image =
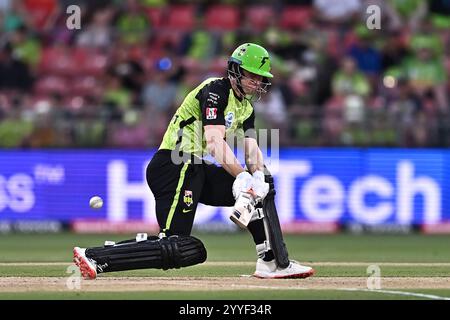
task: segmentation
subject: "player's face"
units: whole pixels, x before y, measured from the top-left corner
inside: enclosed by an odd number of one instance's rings
[[[253,95],[256,94],[257,90],[262,87],[263,76],[262,78],[262,76],[251,73],[245,70],[243,70],[243,76],[241,79],[241,84],[243,89],[245,93],[249,95]]]

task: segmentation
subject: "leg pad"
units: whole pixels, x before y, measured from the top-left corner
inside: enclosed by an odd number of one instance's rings
[[[150,237],[146,240],[137,242],[134,239],[121,242],[113,246],[89,248],[86,251],[86,257],[93,259],[97,262],[97,272],[107,272],[151,268],[163,269],[164,270],[189,266],[205,262],[208,255],[203,244],[198,238],[190,236],[182,236],[174,235],[172,236],[160,238],[156,237]]]

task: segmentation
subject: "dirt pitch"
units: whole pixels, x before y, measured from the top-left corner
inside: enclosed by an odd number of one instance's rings
[[[87,292],[115,292],[148,291],[214,291],[237,290],[294,290],[321,289],[326,290],[367,289],[368,277],[323,277],[315,276],[305,279],[260,279],[249,276],[221,277],[190,277],[186,276],[180,277],[117,277],[100,275],[96,280],[82,280],[77,277],[20,277],[16,276],[8,277],[0,277],[0,292],[60,292],[74,289]],[[383,289],[450,289],[450,277],[382,277],[380,284]],[[21,263],[0,263],[0,266],[6,265],[13,266],[70,266],[65,262]],[[314,266],[338,265],[345,266],[368,266],[369,262],[318,262],[308,264]],[[450,263],[394,263],[378,263],[378,265],[403,266],[421,265],[422,267],[445,266],[450,266]],[[254,262],[208,262],[204,265],[249,265],[253,266]]]
[[[106,292],[149,291],[196,291],[245,290],[295,290],[318,289],[367,289],[367,278],[363,277],[313,277],[306,279],[266,280],[244,277],[99,277],[95,280],[82,280],[78,282],[74,282],[65,277],[1,277],[0,282],[0,292],[65,291],[79,287],[79,291]],[[381,279],[381,284],[384,289],[450,289],[450,278],[444,277],[390,277]]]

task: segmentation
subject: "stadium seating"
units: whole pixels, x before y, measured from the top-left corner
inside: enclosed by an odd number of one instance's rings
[[[270,21],[276,16],[273,10],[270,6],[262,5],[255,5],[245,8],[245,19],[249,20],[251,26],[258,30],[262,30],[269,25]]]
[[[226,57],[217,57],[211,61],[209,68],[209,71],[212,72],[219,74],[224,74],[226,69],[227,69],[227,61]]]
[[[99,92],[99,82],[98,77],[90,76],[79,76],[73,80],[73,84],[71,89],[71,93],[74,94],[82,96],[97,95]]]
[[[73,58],[76,63],[78,67],[75,72],[76,74],[87,75],[98,76],[104,73],[106,67],[108,62],[108,56],[105,54],[98,51],[84,48],[76,48],[73,53]]]
[[[65,95],[68,91],[69,87],[67,82],[65,78],[60,76],[51,75],[47,76],[44,76],[39,79],[38,80],[35,85],[35,93],[40,96],[50,95],[56,93],[61,95]]]
[[[61,46],[56,46],[54,47],[49,47],[44,49],[41,60],[39,68],[41,73],[44,74],[71,75],[75,74],[79,70],[78,66],[74,63],[73,59],[74,59],[72,51],[69,48]]]
[[[171,7],[168,16],[166,27],[170,29],[181,31],[188,31],[192,30],[195,24],[195,6],[191,5],[175,5]]]
[[[163,1],[161,6],[152,7],[152,1],[140,1],[143,13],[150,22],[148,30],[138,43],[124,43],[118,32],[115,17],[131,9],[117,1],[109,5],[111,16],[105,15],[101,30],[90,33],[86,41],[79,41],[79,35],[95,24],[95,19],[83,18],[83,30],[64,33],[64,37],[60,37],[61,27],[65,28],[64,11],[56,23],[48,29],[33,28],[34,17],[22,17],[26,22],[25,39],[16,39],[15,31],[1,30],[0,36],[13,45],[15,57],[23,63],[21,67],[26,79],[16,78],[33,84],[32,94],[28,94],[25,84],[7,84],[14,79],[6,72],[2,72],[4,85],[0,89],[0,107],[3,111],[9,109],[16,97],[8,91],[19,89],[23,102],[25,108],[31,108],[42,99],[56,101],[73,114],[82,114],[86,110],[100,110],[107,107],[103,102],[107,72],[126,59],[136,61],[145,71],[133,90],[132,107],[141,107],[142,86],[154,81],[155,69],[168,70],[160,60],[166,56],[172,63],[170,79],[180,90],[180,98],[186,89],[195,87],[201,81],[210,76],[222,76],[226,74],[227,58],[238,43],[257,42],[267,48],[273,58],[272,65],[275,76],[273,88],[279,86],[288,112],[304,122],[313,121],[318,133],[318,141],[325,141],[320,135],[336,137],[330,144],[339,145],[343,143],[338,136],[346,130],[348,125],[345,120],[345,103],[333,94],[331,80],[349,49],[360,41],[357,21],[321,23],[312,5],[299,5],[309,1],[253,2],[239,1],[213,2]],[[414,54],[411,49],[411,41],[418,32],[408,27],[406,21],[404,26],[393,33],[385,31],[374,33],[374,46],[379,50],[383,60],[382,70],[370,75],[370,93],[365,98],[367,111],[392,116],[387,111],[392,103],[407,103],[411,97],[396,96],[395,88],[387,88],[382,84],[385,70],[392,67],[401,72],[408,57]],[[440,94],[441,81],[436,82],[428,92],[418,94],[414,101],[417,110],[408,121],[420,121],[419,116],[431,119],[426,125],[432,133],[441,109],[450,99],[450,55],[445,48],[434,61],[440,66],[430,71],[440,76],[436,70],[445,70],[447,77],[445,82],[446,96]],[[317,78],[313,85],[297,76],[307,70],[304,65],[317,71]],[[450,43],[450,34],[445,30],[436,30],[436,34],[446,49]],[[310,118],[301,112],[306,104],[317,109],[317,114]],[[431,133],[429,137],[430,146],[440,144]],[[299,128],[287,121],[285,125],[293,132]],[[417,30],[429,30],[424,19]],[[100,47],[95,45],[98,39],[106,39]],[[92,17],[99,7],[92,4]],[[394,50],[389,50],[391,43],[396,43]],[[41,57],[36,67],[36,55]],[[50,3],[57,0],[44,0]],[[266,32],[269,26],[274,28]]]
[[[165,8],[161,8],[159,7],[155,8],[151,7],[152,8],[145,8],[145,13],[146,11],[147,16],[150,21],[152,29],[156,29],[161,28],[164,24],[164,20],[166,17],[166,12]]]
[[[281,14],[280,21],[280,27],[287,29],[292,29],[303,28],[308,22],[312,16],[312,11],[310,7],[300,6],[285,6]]]
[[[216,5],[208,8],[206,14],[205,25],[206,29],[214,31],[227,31],[236,29],[239,25],[239,12],[238,8],[234,6],[220,5]]]

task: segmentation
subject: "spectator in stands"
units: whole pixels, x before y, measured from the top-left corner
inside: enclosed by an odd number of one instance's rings
[[[415,145],[414,136],[416,115],[423,110],[423,105],[421,100],[414,92],[406,79],[400,76],[390,92],[391,93],[386,94],[386,112],[389,117],[391,122],[395,123],[398,133],[399,145],[406,147],[410,147]]]
[[[170,112],[173,107],[177,92],[177,86],[173,83],[168,80],[169,74],[163,70],[156,70],[152,76],[149,80],[145,85],[143,89],[142,95],[142,99],[145,106],[159,112]]]
[[[260,119],[265,122],[265,126],[259,126],[260,128],[275,129],[281,128],[286,120],[286,113],[285,104],[282,93],[278,87],[274,85],[271,87],[270,92],[259,100],[254,102],[253,104],[256,114],[260,115]]]
[[[110,117],[114,120],[121,120],[122,118],[123,112],[131,107],[132,95],[129,90],[123,87],[120,80],[117,76],[109,74],[105,78],[105,86],[103,98],[103,102],[108,108],[110,112]]]
[[[179,84],[177,88],[177,92],[176,97],[174,102],[174,106],[176,106],[181,105],[181,104],[189,92],[195,88],[197,84],[200,80],[198,74],[194,72],[188,72],[184,73],[180,80]]]
[[[91,22],[85,27],[82,30],[79,34],[75,42],[80,46],[91,48],[101,48],[108,49],[112,44],[112,30],[110,26],[113,17],[114,11],[110,8],[102,8],[94,13]]]
[[[73,127],[76,122],[76,113],[79,111],[70,110],[68,104],[64,99],[64,97],[60,94],[56,93],[51,95],[44,100],[48,105],[50,111],[51,125],[56,134],[55,134],[53,143],[52,147],[60,147],[75,146],[74,137]],[[90,97],[86,97],[86,102],[90,102]],[[35,106],[34,110],[39,110],[40,106]],[[92,103],[88,105],[90,107],[95,104]],[[100,104],[97,100],[96,105]]]
[[[444,30],[450,30],[450,2],[445,0],[429,0],[429,6],[430,16],[433,26],[439,29]]]
[[[21,95],[15,95],[12,99],[12,108],[9,110],[7,118],[0,121],[0,147],[4,147],[8,148],[15,147],[20,147],[24,145],[25,139],[29,136],[33,129],[33,123],[30,119],[26,119],[24,116],[22,107],[23,103]]]
[[[382,47],[381,52],[381,69],[385,71],[393,67],[400,65],[405,57],[411,54],[409,49],[402,36],[401,32],[387,32],[385,35],[385,42]]]
[[[129,47],[118,46],[113,49],[111,60],[110,59],[108,73],[112,74],[119,78],[123,87],[128,90],[134,94],[138,97],[142,89],[143,84],[145,79],[144,69],[141,62],[131,56]],[[136,104],[140,101],[134,101],[134,104]]]
[[[375,48],[375,36],[376,32],[372,30],[367,29],[366,25],[359,25],[356,29],[356,33],[358,37],[358,41],[352,45],[349,49],[348,55],[352,57],[356,61],[359,70],[365,73],[366,75],[374,77],[378,75],[381,70],[381,55],[378,49]]]
[[[30,35],[29,30],[25,26],[21,26],[14,31],[11,36],[11,44],[13,48],[13,54],[17,59],[31,67],[34,71],[36,69],[39,62],[41,58],[41,43],[35,38]]]
[[[357,69],[356,62],[350,57],[345,57],[342,61],[340,70],[337,71],[333,77],[332,82],[333,94],[336,96],[345,96],[350,94],[354,94],[362,97],[367,96],[370,92],[370,84],[366,76]]]
[[[366,117],[366,99],[370,93],[370,82],[364,74],[358,70],[355,61],[350,57],[345,57],[342,62],[341,69],[336,72],[332,80],[333,95],[332,100],[328,103],[336,105],[337,109],[342,111],[343,121],[347,126],[342,134],[344,139],[343,143],[347,144],[362,145],[367,145],[368,141],[368,136],[364,124]]]
[[[195,27],[192,31],[185,34],[182,40],[182,44],[180,49],[180,53],[185,57],[201,62],[210,61],[217,52],[218,41],[219,37],[215,36],[212,32],[210,32],[203,27],[204,20],[198,17],[196,21]]]
[[[102,145],[101,125],[92,120],[117,122],[117,132],[107,135],[113,146],[156,145],[165,129],[158,125],[167,122],[173,108],[192,86],[207,75],[222,76],[217,71],[224,53],[233,49],[236,42],[253,41],[267,43],[277,81],[270,95],[254,105],[265,116],[269,127],[283,127],[282,133],[289,133],[289,137],[280,137],[285,143],[312,145],[359,145],[450,146],[450,83],[447,78],[450,67],[450,4],[444,0],[342,0],[290,0],[275,4],[265,1],[275,11],[255,29],[247,19],[237,29],[218,32],[205,29],[201,18],[192,33],[185,36],[177,31],[168,30],[164,20],[172,5],[186,1],[154,0],[0,0],[0,120],[20,119],[35,120],[36,128],[27,141],[15,131],[12,145],[55,146]],[[300,31],[284,28],[280,22],[280,10],[290,4],[311,6],[316,15],[304,23]],[[67,30],[65,8],[73,3],[82,7],[82,30]],[[368,30],[365,24],[368,5],[378,5],[382,11],[381,31]],[[80,54],[95,52],[103,60],[98,65],[93,59],[86,63]],[[243,12],[257,1],[231,0]],[[50,103],[52,111],[36,113],[45,104],[35,103],[42,98]],[[48,127],[49,116],[57,136],[52,144]],[[162,9],[162,19],[153,26],[150,19]],[[99,80],[98,90],[91,90],[89,77]],[[54,91],[61,92],[59,99],[46,97]],[[28,124],[21,123],[17,128],[26,133]],[[197,8],[206,9],[209,3],[197,3]],[[70,77],[74,74],[81,80],[73,83]],[[13,124],[6,122],[8,130],[16,130]],[[19,105],[19,116],[10,110]],[[96,143],[88,141],[90,133],[95,137]],[[86,114],[84,109],[92,107],[93,114]],[[157,69],[151,69],[156,58]],[[88,95],[95,99],[88,103]],[[85,48],[73,48],[74,44]]]
[[[383,32],[400,31],[406,30],[415,31],[425,18],[428,10],[427,1],[417,0],[363,0],[361,11],[362,21],[365,22],[370,15],[373,14],[373,10],[366,11],[371,6],[377,6],[381,15],[381,23],[380,27]]]
[[[416,0],[389,0],[389,5],[394,11],[396,16],[400,23],[400,27],[414,31],[418,28],[420,24],[424,19],[428,11],[428,1]]]
[[[9,90],[30,91],[33,81],[30,70],[29,66],[21,61],[15,58],[13,54],[13,49],[10,43],[8,43],[0,50],[0,90]]]
[[[57,134],[54,121],[52,114],[52,109],[51,104],[47,101],[40,101],[35,107],[35,111],[36,115],[35,117],[33,130],[30,134],[26,139],[24,143],[27,146],[34,148],[42,148],[55,147]]]
[[[361,7],[361,0],[345,0],[341,1],[329,0],[314,0],[313,5],[316,12],[317,18],[322,22],[342,25],[351,23],[356,18],[360,11]]]
[[[147,18],[145,14],[141,9],[141,7],[137,0],[127,0],[123,9],[120,13],[115,25],[117,30],[120,42],[124,44],[130,45],[145,44],[150,35],[150,23]]]
[[[159,7],[160,8],[166,6],[168,2],[168,0],[139,0],[139,3],[143,6],[153,8]]]
[[[36,32],[48,32],[53,27],[61,9],[59,5],[57,0],[18,0],[23,2],[24,9],[30,17],[30,21],[31,23],[30,27]]]
[[[80,147],[99,147],[105,145],[106,127],[106,123],[99,117],[96,111],[96,107],[88,106],[82,109],[78,116],[77,120],[74,124],[74,137],[76,145]]]
[[[24,8],[22,0],[18,0],[10,1],[7,0],[4,4],[2,9],[0,12],[0,18],[1,16],[0,22],[2,22],[1,26],[5,32],[9,32],[14,30],[22,26],[28,26],[30,23],[28,14]]]
[[[439,48],[432,37],[425,35],[419,38],[416,38],[412,45],[414,46],[415,54],[413,57],[405,59],[403,66],[406,75],[412,88],[424,99],[428,96],[432,96],[434,101],[441,112],[445,113],[449,112],[448,100],[446,91],[447,75],[443,64],[442,57],[439,53]]]

